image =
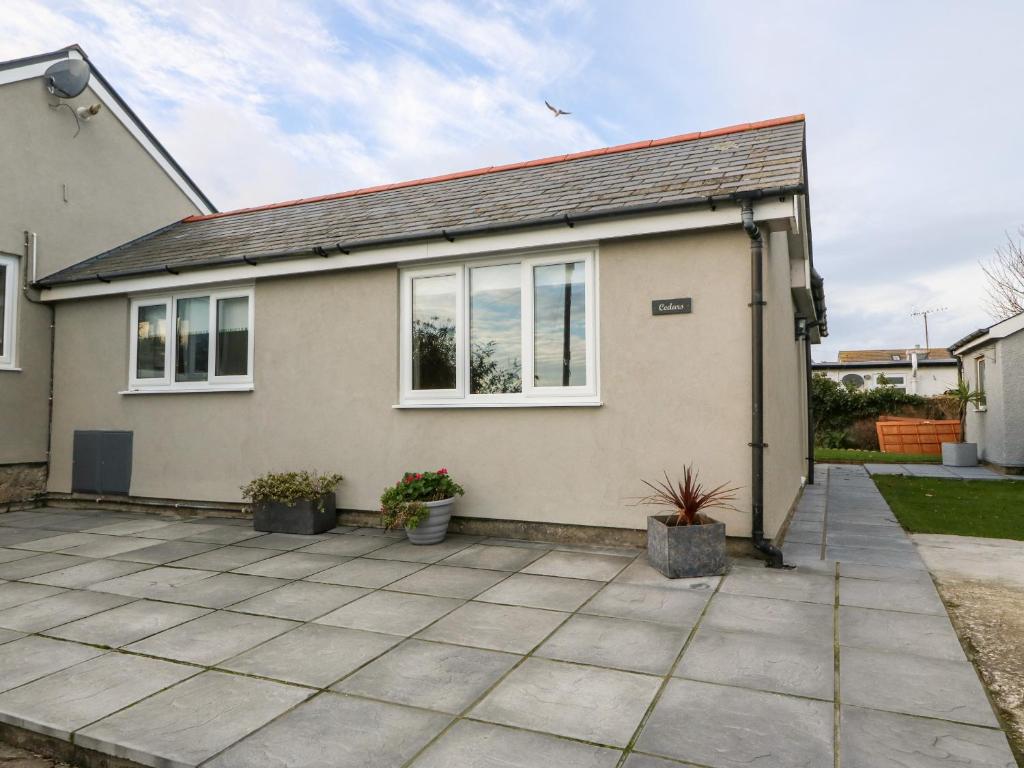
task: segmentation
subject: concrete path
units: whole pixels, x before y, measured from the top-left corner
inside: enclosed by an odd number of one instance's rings
[[[89,759],[90,750],[152,766],[434,767],[699,768],[830,768],[853,768],[1012,767],[1013,759],[972,666],[967,662],[925,570],[862,468],[825,468],[825,482],[807,490],[785,549],[802,568],[771,572],[753,560],[736,560],[726,577],[669,581],[652,570],[638,551],[456,536],[432,547],[415,547],[381,530],[340,528],[315,538],[254,533],[241,520],[181,520],[140,515],[49,509],[0,515],[0,721],[75,744],[76,759]]]
[[[917,477],[981,480],[1024,480],[1024,475],[1005,475],[985,466],[963,467],[950,467],[939,464],[897,464],[870,463],[862,465],[871,475],[905,475]]]
[[[1024,590],[1024,541],[975,537],[928,534],[912,534],[912,539],[929,570],[941,580],[964,579],[991,582],[997,585]]]

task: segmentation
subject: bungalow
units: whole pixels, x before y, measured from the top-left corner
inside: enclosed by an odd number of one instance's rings
[[[50,500],[121,499],[133,504],[205,508],[238,507],[241,483],[270,469],[313,468],[343,472],[336,500],[344,518],[360,520],[377,508],[380,491],[405,470],[447,466],[467,489],[456,510],[462,531],[614,542],[637,538],[648,510],[631,505],[649,480],[693,462],[708,483],[740,486],[735,509],[720,513],[731,536],[747,536],[776,563],[782,555],[771,546],[810,473],[807,413],[810,349],[827,332],[822,281],[813,267],[803,115],[221,213],[196,213],[39,279],[42,300],[56,308]]]
[[[1024,473],[1024,313],[1020,313],[992,325],[973,332],[953,344],[949,350],[959,359],[963,376],[972,390],[981,390],[984,394],[984,401],[967,409],[966,436],[969,441],[977,443],[979,458],[988,464],[1012,474]]]
[[[956,387],[958,364],[956,358],[946,348],[923,348],[919,347],[899,349],[849,350],[838,352],[838,361],[813,363],[812,367],[814,372],[856,389],[872,389],[884,384],[909,393],[925,396],[936,396]]]

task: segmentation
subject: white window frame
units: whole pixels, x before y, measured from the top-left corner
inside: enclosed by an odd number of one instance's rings
[[[0,291],[4,291],[3,353],[0,357],[0,370],[17,370],[17,330],[19,287],[20,281],[20,261],[18,257],[0,254],[0,262],[6,269],[4,285],[0,285]]]
[[[197,290],[167,294],[157,294],[134,297],[130,302],[129,327],[129,377],[128,388],[123,394],[171,392],[247,391],[253,389],[254,351],[254,331],[255,299],[253,286],[249,285],[210,290]],[[206,381],[176,382],[175,378],[177,346],[177,304],[180,299],[209,297],[209,344],[208,377]],[[242,297],[248,298],[248,323],[247,372],[243,375],[216,376],[217,346],[217,307],[220,300]],[[139,307],[165,305],[168,328],[164,361],[166,374],[160,378],[137,378],[138,329],[137,314]]]
[[[975,389],[981,392],[983,396],[982,401],[974,404],[974,410],[977,412],[983,412],[987,411],[987,394],[985,389],[987,376],[987,363],[985,355],[983,354],[976,357],[974,361]]]
[[[595,247],[581,249],[562,250],[537,254],[512,254],[498,258],[478,259],[405,269],[400,271],[400,401],[397,407],[502,407],[599,405],[598,255]],[[476,394],[469,392],[470,281],[472,268],[520,264],[521,348],[522,393]],[[535,267],[581,261],[584,265],[586,354],[586,385],[566,387],[534,387],[534,301],[533,271]],[[412,390],[412,282],[415,278],[454,275],[456,279],[456,388],[447,390]]]

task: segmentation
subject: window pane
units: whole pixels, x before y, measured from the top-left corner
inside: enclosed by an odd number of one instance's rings
[[[209,351],[209,296],[177,300],[177,351],[175,380],[181,382],[206,381],[208,377]]]
[[[456,275],[445,275],[412,279],[412,389],[417,390],[433,390],[454,389],[456,385],[456,344],[455,327],[456,305]]]
[[[576,386],[586,385],[586,327],[585,263],[579,262],[534,267],[534,384],[541,387]]]
[[[165,364],[167,325],[167,309],[165,305],[138,306],[137,316],[136,378],[140,379],[165,377]]]
[[[244,296],[217,300],[217,325],[216,376],[245,376],[248,372],[248,325],[249,319],[248,298]]]
[[[0,265],[0,358],[5,354],[5,345],[6,327],[5,323],[6,317],[6,291],[7,269],[6,265]]]
[[[517,393],[522,391],[521,364],[521,266],[517,264],[473,268],[470,272],[470,352],[471,392],[484,394],[501,393]]]

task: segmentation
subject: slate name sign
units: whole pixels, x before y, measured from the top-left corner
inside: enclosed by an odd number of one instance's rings
[[[652,301],[652,315],[685,314],[691,313],[692,299],[688,297],[686,298],[658,299]]]

